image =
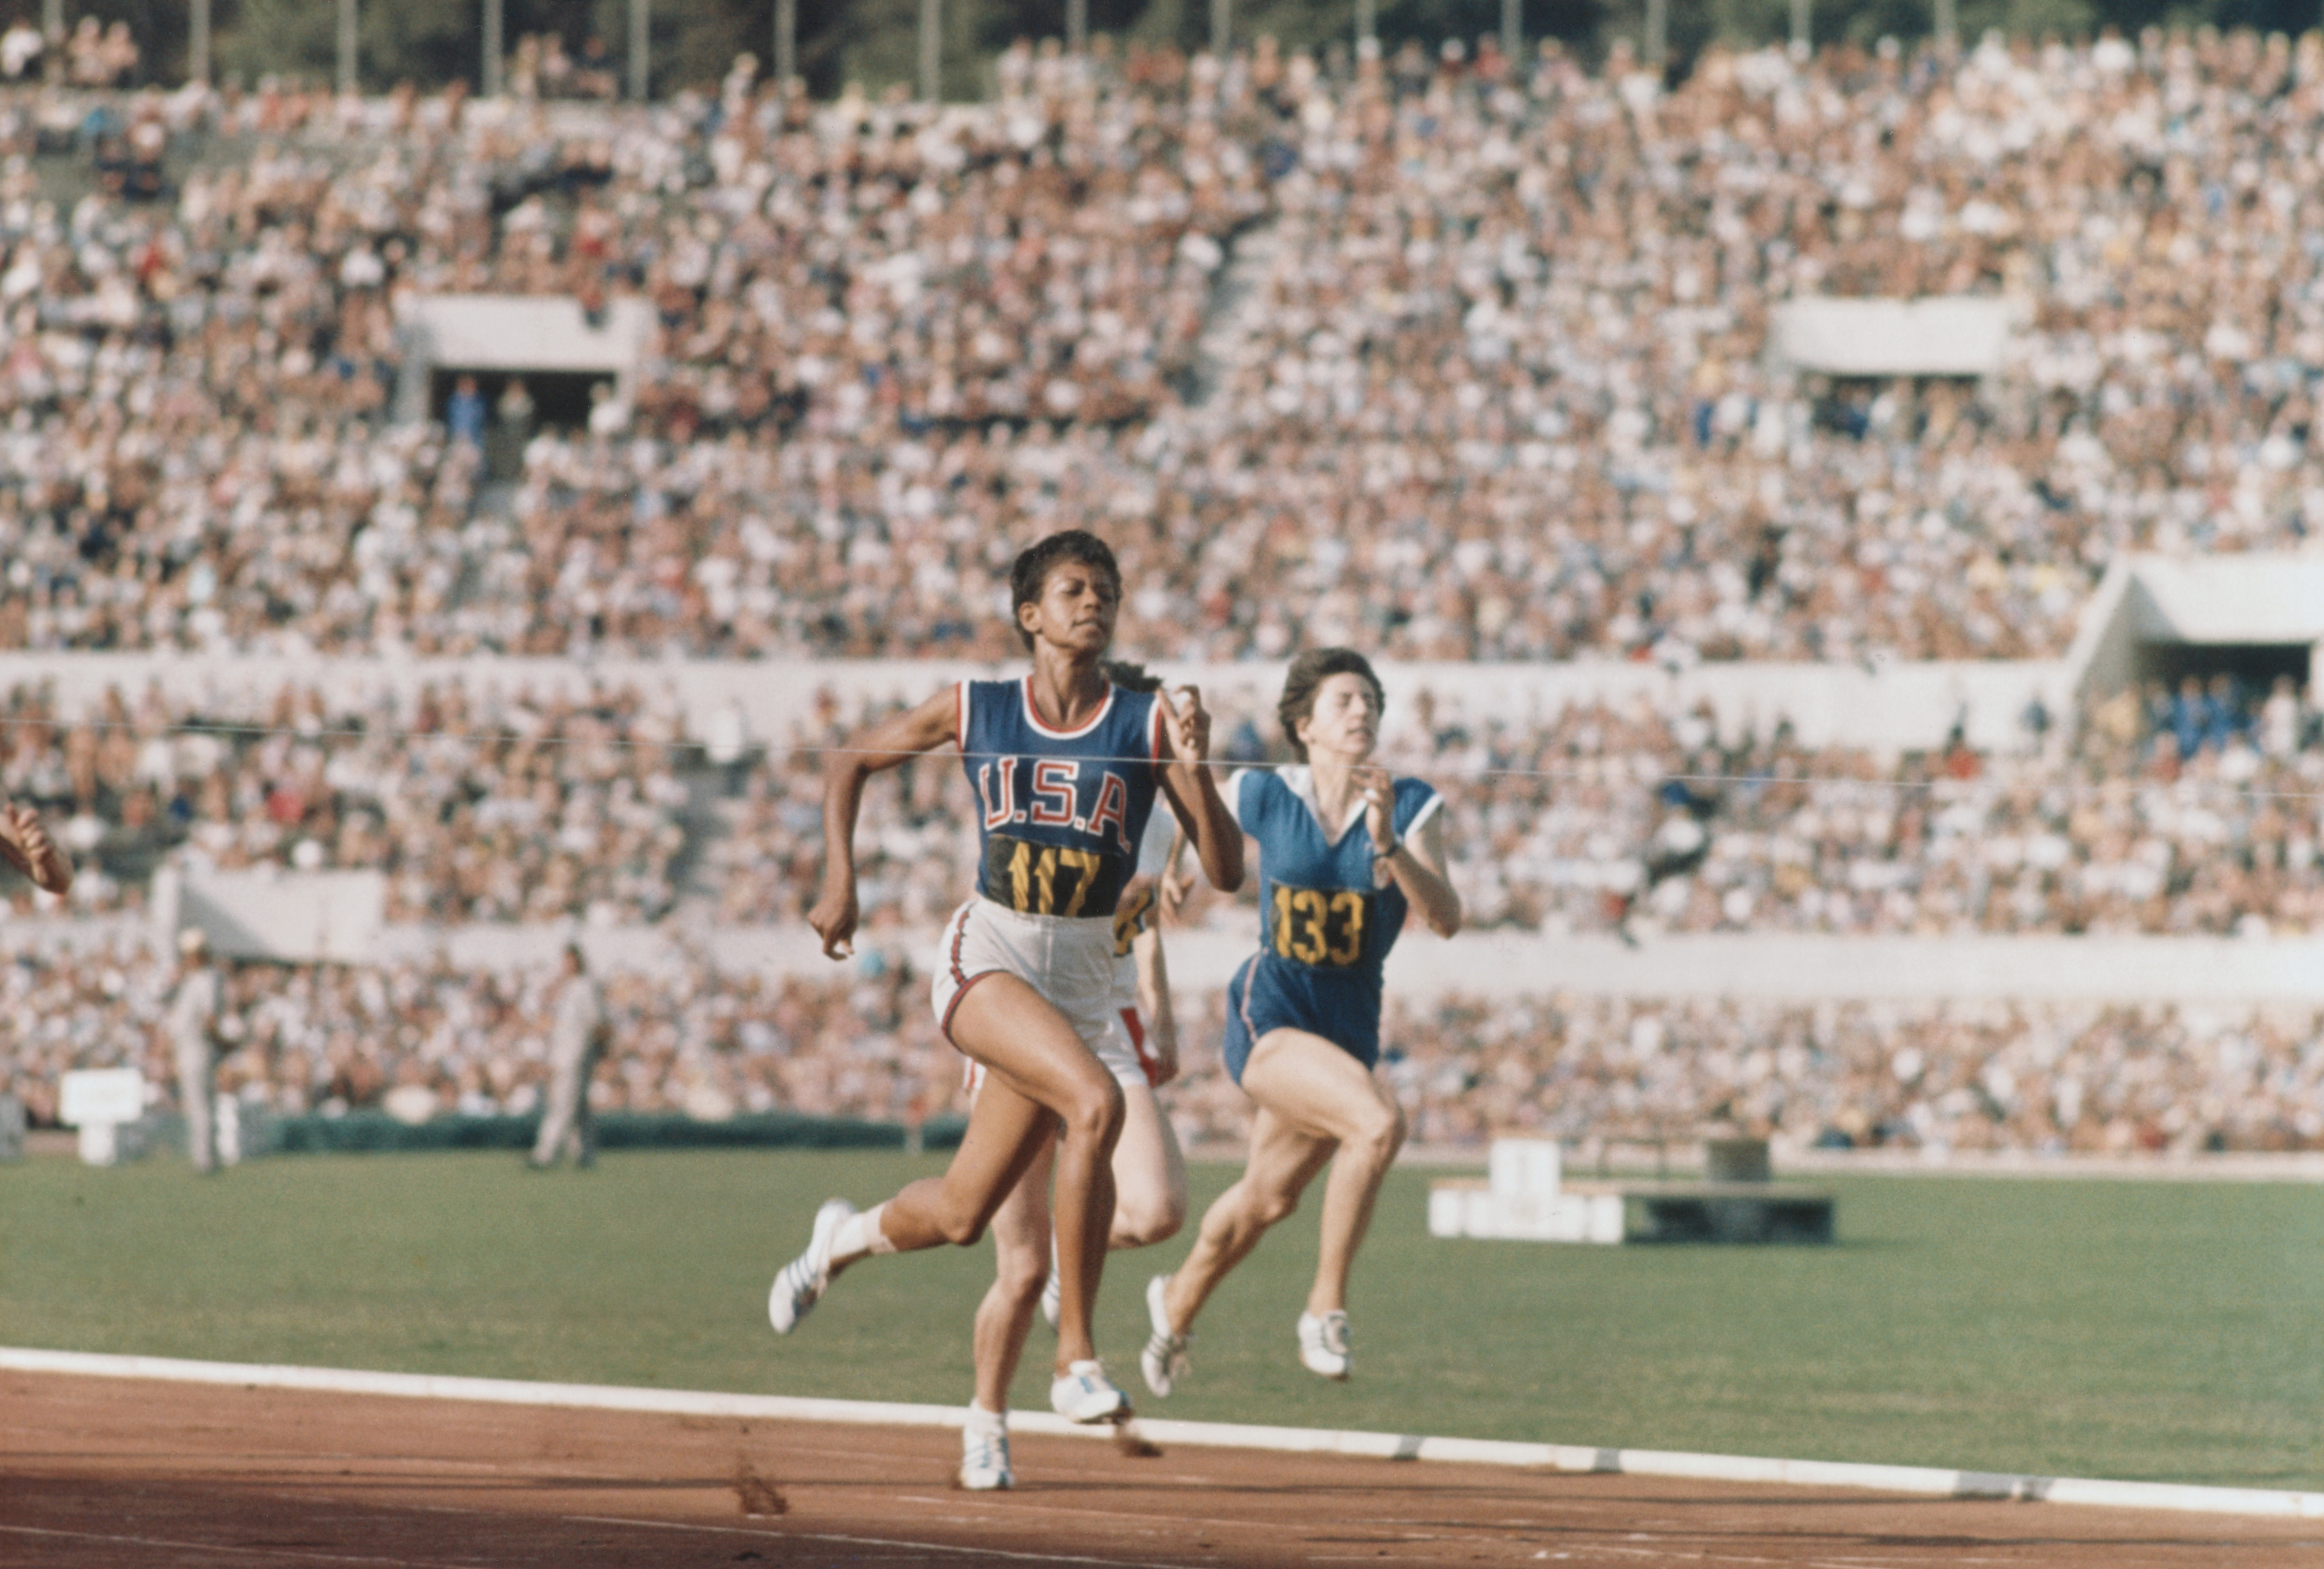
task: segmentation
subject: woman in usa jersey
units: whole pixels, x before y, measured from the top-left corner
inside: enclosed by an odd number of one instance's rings
[[[851,841],[866,780],[916,756],[956,743],[976,799],[982,853],[976,894],[945,927],[931,999],[945,1038],[985,1069],[963,1142],[943,1177],[921,1180],[864,1213],[836,1198],[818,1211],[807,1250],[779,1272],[770,1293],[770,1322],[788,1334],[844,1269],[865,1256],[975,1242],[1055,1130],[1058,1133],[1054,1201],[1061,1300],[1052,1407],[1074,1421],[1111,1421],[1128,1415],[1129,1401],[1104,1376],[1092,1341],[1091,1315],[1115,1205],[1110,1161],[1123,1124],[1124,1091],[1100,1058],[1120,1025],[1115,1005],[1115,909],[1158,794],[1167,800],[1214,886],[1231,892],[1242,881],[1242,840],[1205,763],[1210,720],[1195,691],[1135,693],[1111,684],[1099,668],[1111,644],[1120,596],[1120,568],[1102,540],[1076,530],[1049,536],[1019,556],[1011,571],[1012,606],[1034,669],[1019,681],[964,681],[853,739],[825,768],[825,882],[808,918],[833,959],[847,956],[859,916]]]
[[[1345,1380],[1352,1364],[1345,1296],[1351,1263],[1405,1131],[1401,1110],[1375,1076],[1384,962],[1411,907],[1437,935],[1451,937],[1462,924],[1462,904],[1443,872],[1438,794],[1425,782],[1371,767],[1384,696],[1369,661],[1351,650],[1325,649],[1299,655],[1287,676],[1277,715],[1301,765],[1238,773],[1229,789],[1240,824],[1259,849],[1261,946],[1230,983],[1222,1053],[1229,1074],[1256,1103],[1246,1174],[1209,1208],[1191,1255],[1174,1275],[1153,1278],[1147,1292],[1152,1334],[1140,1361],[1149,1388],[1166,1397],[1186,1370],[1191,1325],[1209,1296],[1271,1225],[1291,1214],[1302,1193],[1328,1162],[1318,1268],[1296,1333],[1303,1365],[1323,1377]]]

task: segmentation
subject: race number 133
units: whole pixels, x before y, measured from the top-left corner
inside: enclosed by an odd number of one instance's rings
[[[1272,946],[1278,956],[1315,967],[1344,967],[1357,964],[1363,952],[1365,929],[1371,902],[1370,895],[1353,890],[1322,891],[1277,885],[1273,890]]]

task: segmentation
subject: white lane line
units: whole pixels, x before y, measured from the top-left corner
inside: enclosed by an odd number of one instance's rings
[[[594,1516],[556,1517],[569,1523],[600,1524],[678,1531],[749,1537],[764,1539],[812,1541],[902,1548],[924,1552],[951,1554],[1034,1563],[1099,1565],[1102,1569],[1187,1569],[1185,1560],[1168,1564],[1145,1560],[1028,1552],[958,1544],[868,1537],[861,1536],[714,1526],[706,1524]]]
[[[1545,1471],[1846,1489],[1937,1497],[2069,1503],[2097,1507],[2285,1518],[2324,1518],[2324,1492],[2059,1478],[1931,1468],[1436,1437],[1414,1435],[1140,1419],[1138,1431],[1158,1444],[1408,1461],[1461,1463]],[[965,1407],[569,1384],[0,1348],[0,1371],[165,1380],[230,1386],[743,1419],[957,1428]],[[1075,1425],[1044,1412],[1013,1415],[1012,1432],[1111,1441],[1112,1429]]]
[[[12,1525],[0,1525],[0,1534],[150,1547],[181,1552],[192,1552],[335,1563],[395,1565],[401,1569],[472,1569],[454,1561],[410,1559],[340,1554],[308,1549],[270,1547],[152,1538],[124,1535],[65,1530]]]

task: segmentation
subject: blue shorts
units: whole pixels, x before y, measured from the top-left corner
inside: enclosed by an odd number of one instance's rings
[[[1265,955],[1255,955],[1239,968],[1227,989],[1227,1017],[1221,1051],[1230,1077],[1240,1086],[1252,1048],[1259,1039],[1277,1029],[1297,1029],[1333,1042],[1369,1069],[1378,1062],[1380,994],[1376,978],[1360,974],[1331,975],[1296,964],[1268,962]]]

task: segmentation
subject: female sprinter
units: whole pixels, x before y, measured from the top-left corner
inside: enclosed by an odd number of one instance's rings
[[[1259,847],[1261,948],[1231,981],[1222,1053],[1229,1073],[1257,1104],[1246,1174],[1209,1208],[1190,1257],[1174,1275],[1153,1278],[1147,1293],[1152,1333],[1140,1361],[1152,1391],[1166,1397],[1186,1370],[1190,1330],[1205,1300],[1269,1227],[1290,1214],[1308,1183],[1331,1162],[1323,1208],[1320,1262],[1296,1332],[1303,1365],[1325,1378],[1346,1379],[1352,1362],[1345,1297],[1351,1266],[1405,1131],[1401,1111],[1376,1079],[1383,964],[1412,905],[1433,930],[1448,938],[1460,928],[1462,904],[1443,873],[1436,791],[1418,779],[1394,779],[1370,764],[1382,710],[1383,689],[1366,659],[1351,650],[1329,649],[1302,653],[1290,667],[1277,713],[1301,766],[1238,773],[1231,785],[1239,823]]]
[[[841,1270],[868,1255],[975,1242],[1054,1131],[1059,1134],[1054,1195],[1062,1288],[1053,1407],[1076,1422],[1114,1421],[1128,1414],[1128,1398],[1105,1378],[1092,1341],[1091,1315],[1115,1204],[1110,1158],[1123,1125],[1123,1092],[1092,1048],[1112,1029],[1114,915],[1159,788],[1193,843],[1208,880],[1228,891],[1242,881],[1242,842],[1205,764],[1210,719],[1192,688],[1182,708],[1161,695],[1123,692],[1099,670],[1114,630],[1121,580],[1111,549],[1088,532],[1055,533],[1019,555],[1011,571],[1012,605],[1034,669],[1022,681],[964,681],[854,739],[825,766],[824,888],[808,918],[833,959],[847,956],[858,918],[851,839],[868,777],[955,742],[978,798],[983,854],[976,894],[945,926],[932,994],[946,1038],[987,1071],[962,1143],[944,1177],[919,1180],[867,1213],[834,1199],[819,1210],[807,1250],[775,1278],[769,1315],[777,1333],[789,1333]]]
[[[1125,1108],[1123,1128],[1111,1162],[1117,1194],[1109,1246],[1115,1250],[1153,1245],[1178,1232],[1186,1214],[1187,1181],[1183,1152],[1153,1091],[1177,1073],[1176,1036],[1159,932],[1152,923],[1158,878],[1166,872],[1175,848],[1172,818],[1157,812],[1149,819],[1131,881],[1125,888],[1114,918],[1115,987],[1113,1028],[1093,1048],[1122,1088]],[[1007,1427],[1008,1397],[1038,1303],[1053,1325],[1059,1322],[1060,1296],[1049,1198],[1051,1156],[1046,1146],[992,1220],[997,1276],[974,1315],[975,1393],[964,1423],[960,1485],[972,1491],[1012,1487]],[[1109,661],[1102,668],[1109,679],[1126,691],[1155,693],[1162,684],[1138,666]],[[976,1093],[984,1072],[971,1064],[971,1089]]]

